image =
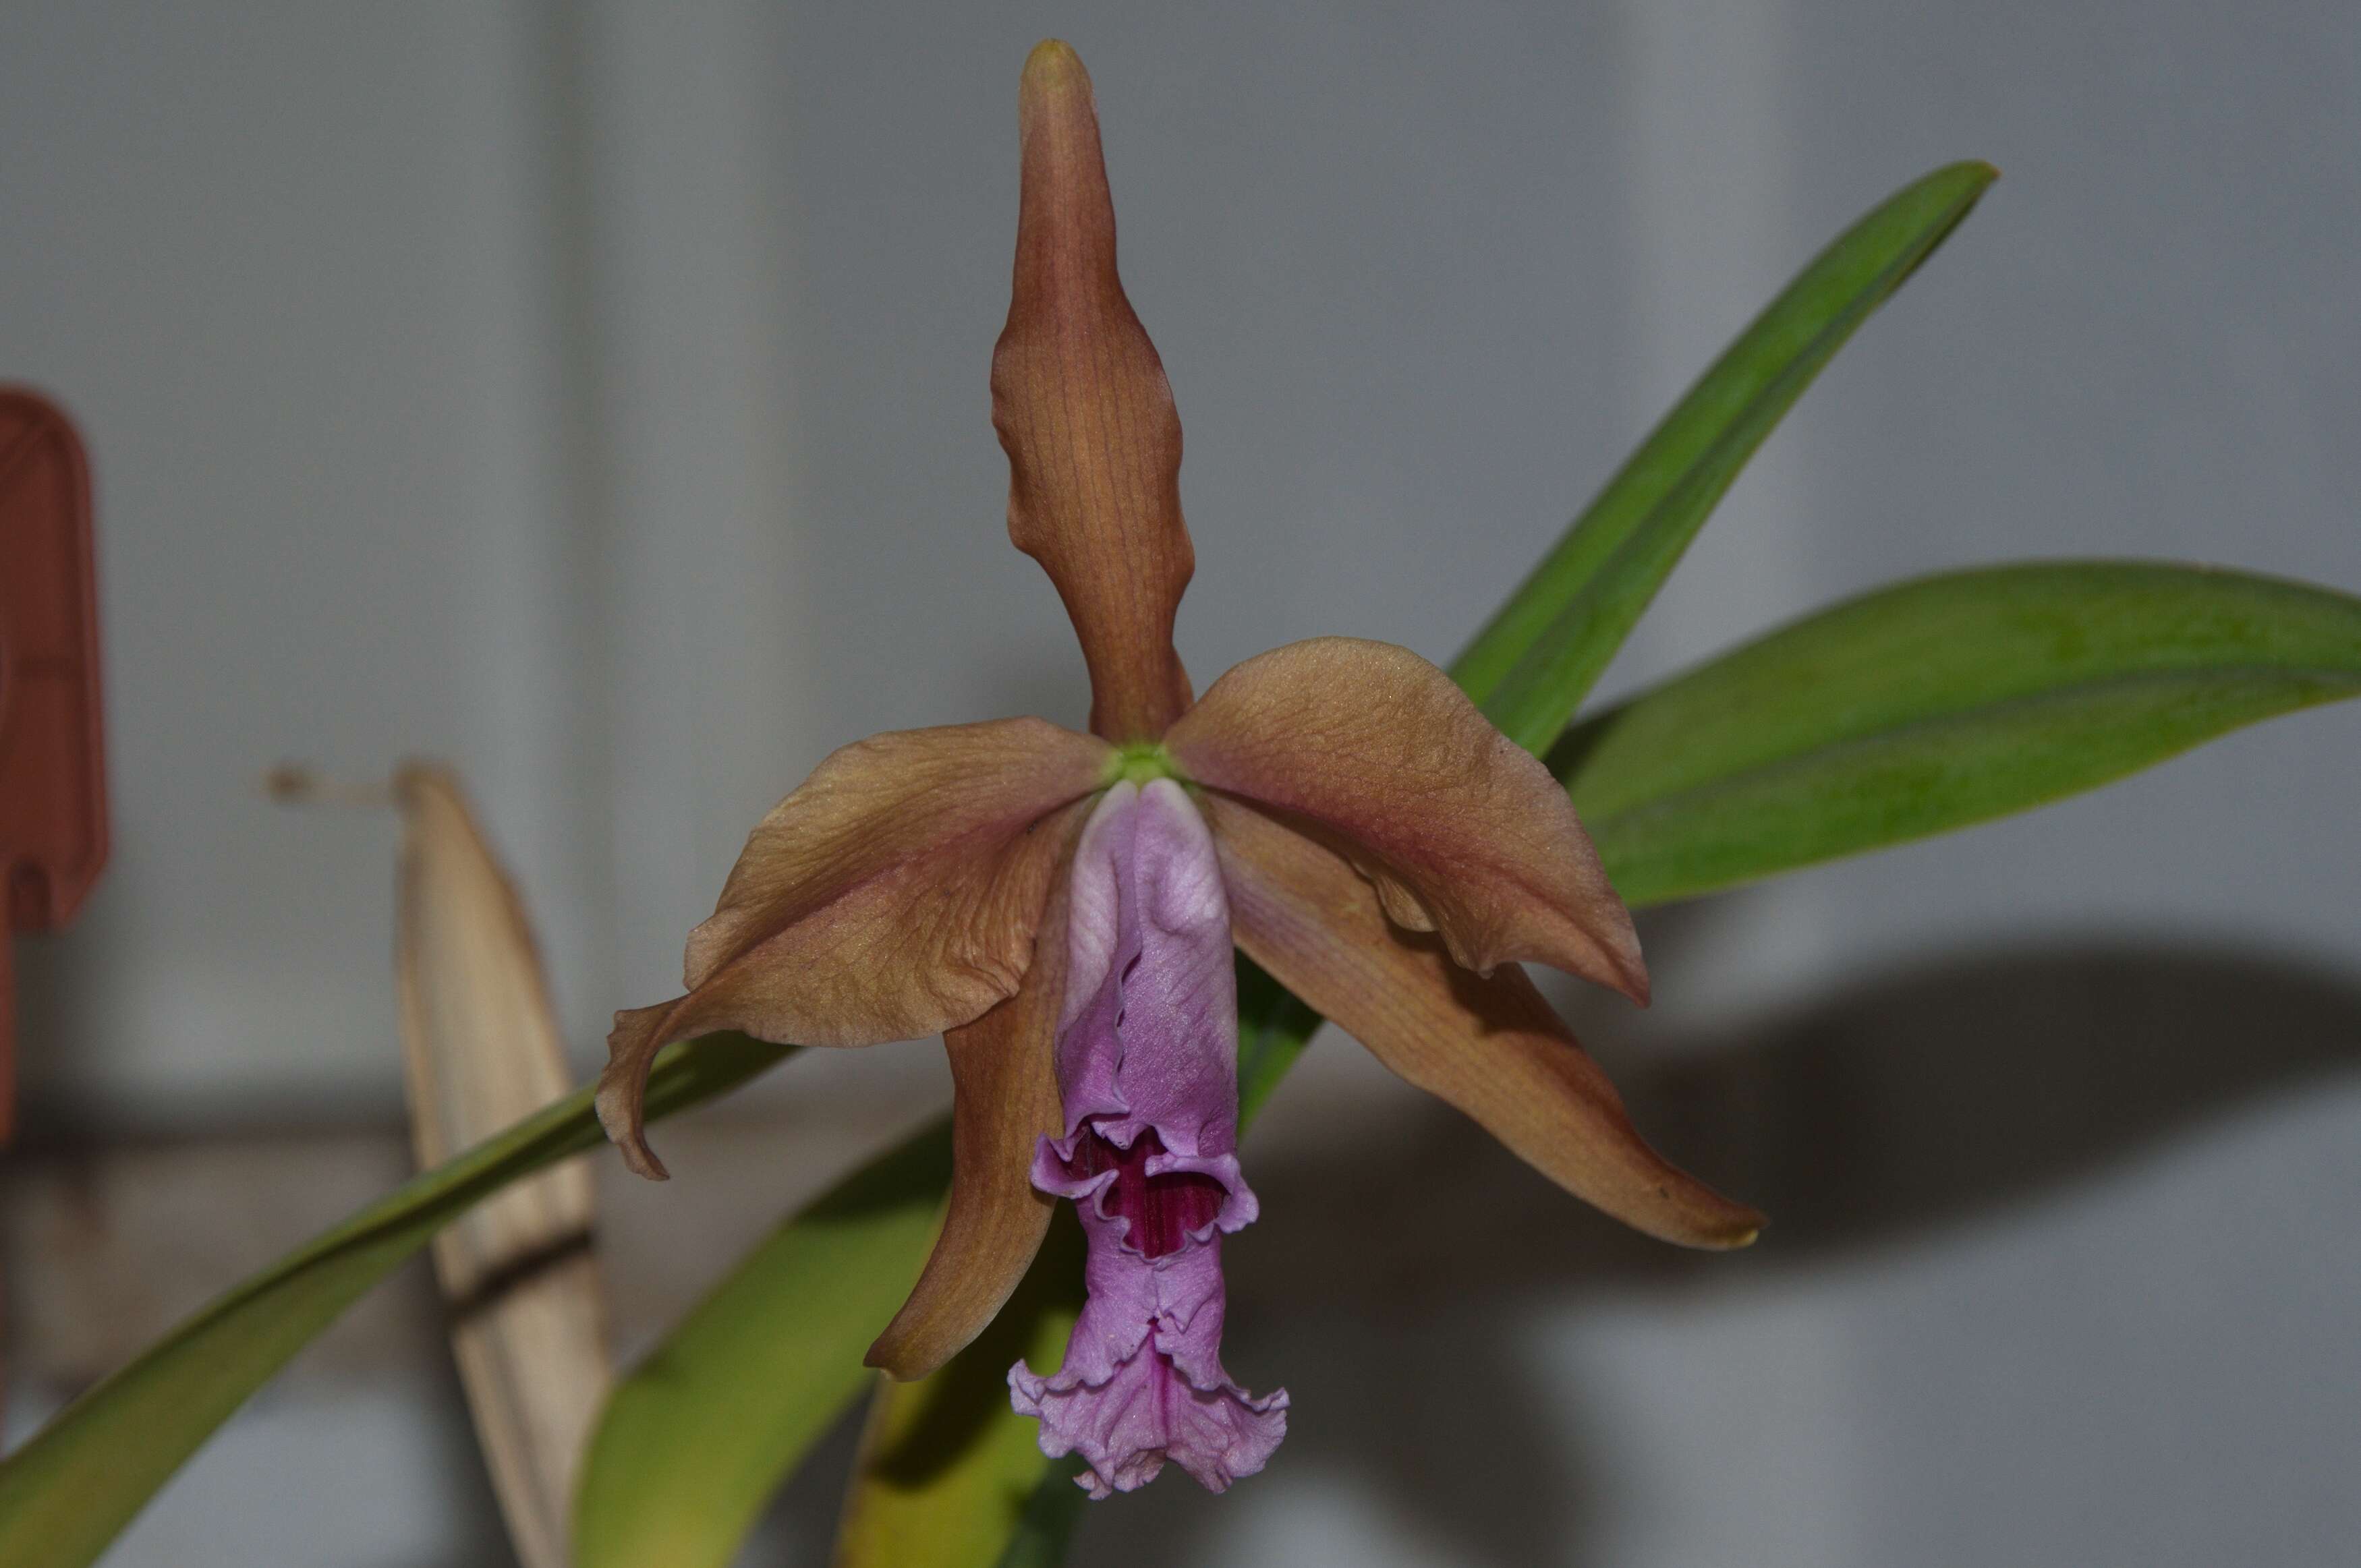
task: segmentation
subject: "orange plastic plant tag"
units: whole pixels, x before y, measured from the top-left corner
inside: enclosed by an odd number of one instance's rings
[[[15,1122],[14,989],[9,933],[55,929],[72,918],[104,866],[108,850],[96,627],[90,482],[83,447],[72,425],[56,407],[27,390],[0,389],[0,873],[5,877],[6,927],[0,935],[0,1140],[5,1140]]]

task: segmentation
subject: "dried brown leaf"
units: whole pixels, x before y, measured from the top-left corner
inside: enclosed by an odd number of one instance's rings
[[[570,1501],[586,1440],[610,1383],[601,1295],[592,1249],[594,1192],[588,1165],[577,1159],[504,1190],[445,1229],[433,1244],[436,1271],[451,1310],[454,1350],[504,1517],[525,1568],[564,1568],[569,1560]],[[514,890],[482,838],[454,776],[439,767],[411,766],[395,782],[407,828],[401,861],[398,970],[405,1063],[416,1155],[422,1168],[432,1166],[567,1093],[573,1088],[529,924]]]

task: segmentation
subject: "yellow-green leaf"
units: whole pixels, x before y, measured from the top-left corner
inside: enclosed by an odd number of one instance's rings
[[[575,1519],[576,1559],[582,1568],[683,1568],[728,1563],[773,1488],[874,1376],[861,1365],[863,1350],[907,1292],[928,1249],[951,1165],[948,1124],[938,1124],[856,1171],[777,1228],[617,1387],[602,1415],[584,1464]]]
[[[1040,1481],[1047,1463],[1038,1445],[1037,1422],[1014,1417],[1008,1404],[1007,1370],[1020,1356],[1040,1370],[1059,1365],[1080,1307],[1083,1242],[1071,1211],[1061,1208],[1036,1266],[987,1332],[935,1375],[907,1385],[882,1380],[875,1393],[837,1546],[834,1568],[994,1568]]]

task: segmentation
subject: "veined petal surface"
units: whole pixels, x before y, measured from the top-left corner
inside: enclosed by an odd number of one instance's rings
[[[1051,820],[1062,807],[1103,785],[1113,753],[1104,742],[1031,718],[884,734],[837,751],[755,829],[727,883],[716,914],[691,935],[686,959],[687,996],[618,1014],[598,1096],[601,1115],[633,1168],[647,1176],[663,1172],[638,1133],[638,1089],[654,1052],[668,1041],[730,1027],[772,1041],[845,1047],[927,1036],[972,1022],[1017,990],[1032,957],[1035,936],[1063,843]]]
[[[1113,752],[1104,742],[1038,718],[1023,718],[879,734],[833,752],[755,828],[725,884],[715,912],[688,938],[684,982],[695,991],[724,967],[788,935],[827,938],[796,956],[806,963],[783,989],[800,996],[846,992],[840,1002],[811,1004],[817,1014],[841,1014],[844,1024],[807,1023],[805,1044],[853,1044],[888,1037],[865,1019],[897,1020],[908,1003],[865,994],[884,978],[867,959],[872,944],[951,956],[964,932],[1007,945],[1009,933],[969,919],[958,898],[988,884],[1005,846],[1051,813],[1105,784]],[[940,966],[906,959],[894,967],[921,971]],[[1029,955],[1033,924],[1029,916],[1020,948]],[[964,1023],[983,1011],[978,1006],[952,1022]]]
[[[1572,1193],[1642,1233],[1685,1245],[1725,1249],[1751,1243],[1763,1222],[1760,1213],[1720,1196],[1664,1159],[1640,1137],[1612,1085],[1521,970],[1511,964],[1483,979],[1453,963],[1434,938],[1407,935],[1389,927],[1369,885],[1337,854],[1246,806],[1215,799],[1206,804],[1220,851],[1237,944],[1283,984],[1356,1038],[1394,1072],[1468,1114],[1519,1157]]]
[[[1246,661],[1224,674],[1165,736],[1166,748],[1192,781],[1270,808],[1345,854],[1375,885],[1386,914],[1409,930],[1438,932],[1453,959],[1482,974],[1507,961],[1541,961],[1646,1000],[1647,977],[1634,928],[1565,791],[1540,761],[1499,732],[1444,672],[1409,651],[1389,643],[1334,637],[1298,641]]]
[[[1116,269],[1115,228],[1090,79],[1071,48],[1052,39],[1031,52],[1020,84],[1021,200],[1011,310],[991,365],[994,422],[1010,462],[1009,532],[1013,543],[1047,569],[1072,620],[1092,677],[1092,731],[1115,740],[1152,740],[1189,705],[1191,688],[1170,641],[1177,605],[1193,571],[1193,554],[1179,500],[1181,431],[1161,361],[1125,294]]]
[[[1067,968],[1066,866],[1070,854],[1060,859],[1036,939],[1036,956],[1017,992],[969,1025],[946,1031],[945,1043],[954,1082],[952,1182],[941,1231],[906,1302],[869,1350],[864,1361],[905,1381],[925,1376],[949,1361],[987,1327],[1018,1284],[1038,1250],[1054,1210],[1054,1199],[1034,1188],[1030,1174],[1036,1146],[1062,1131],[1063,1120],[1054,1063],[1055,1038]],[[1068,839],[1071,824],[1060,822],[1056,836]]]

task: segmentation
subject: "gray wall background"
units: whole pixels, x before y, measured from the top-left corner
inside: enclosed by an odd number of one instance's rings
[[[461,764],[533,905],[586,1069],[610,1009],[660,993],[750,824],[830,748],[873,730],[1027,710],[1079,719],[1082,674],[1051,591],[1000,532],[1005,474],[984,410],[1014,224],[1016,68],[1038,36],[1071,37],[1097,80],[1133,299],[1162,349],[1189,433],[1184,495],[1202,564],[1179,632],[1198,680],[1283,640],[1351,631],[1446,659],[1677,390],[1816,247],[1888,190],[1941,160],[1983,156],[2006,176],[1933,264],[1861,334],[1740,483],[1609,679],[1622,691],[1836,598],[1898,576],[2026,554],[2193,557],[2360,587],[2361,16],[2335,2],[1888,5],[1863,0],[1604,0],[1560,5],[637,6],[7,6],[0,34],[0,372],[60,394],[95,448],[118,836],[115,865],[70,939],[20,947],[32,1113],[117,1136],[382,1112],[395,1102],[387,821],[269,807],[254,781],[288,755],[359,778],[423,751]],[[2352,1195],[2361,1189],[2360,710],[2287,718],[2047,812],[1667,913],[1646,927],[1661,1001],[1648,1014],[1582,999],[1576,1014],[1664,1143],[1775,1217],[1752,1254],[1702,1261],[1631,1243],[1327,1037],[1248,1150],[1268,1218],[1233,1247],[1232,1367],[1295,1395],[1295,1429],[1272,1472],[1213,1504],[1178,1476],[1090,1516],[1086,1552],[1143,1563],[2306,1564],[2343,1560],[2361,1525]],[[487,1561],[437,1389],[279,1398],[240,1422],[125,1543],[117,1563]],[[935,1052],[916,1045],[790,1068],[772,1094],[926,1110],[945,1092]],[[808,1561],[814,1526],[790,1519],[763,1561]],[[302,1467],[344,1453],[355,1472],[324,1490]],[[727,1197],[674,1182],[675,1213]]]

